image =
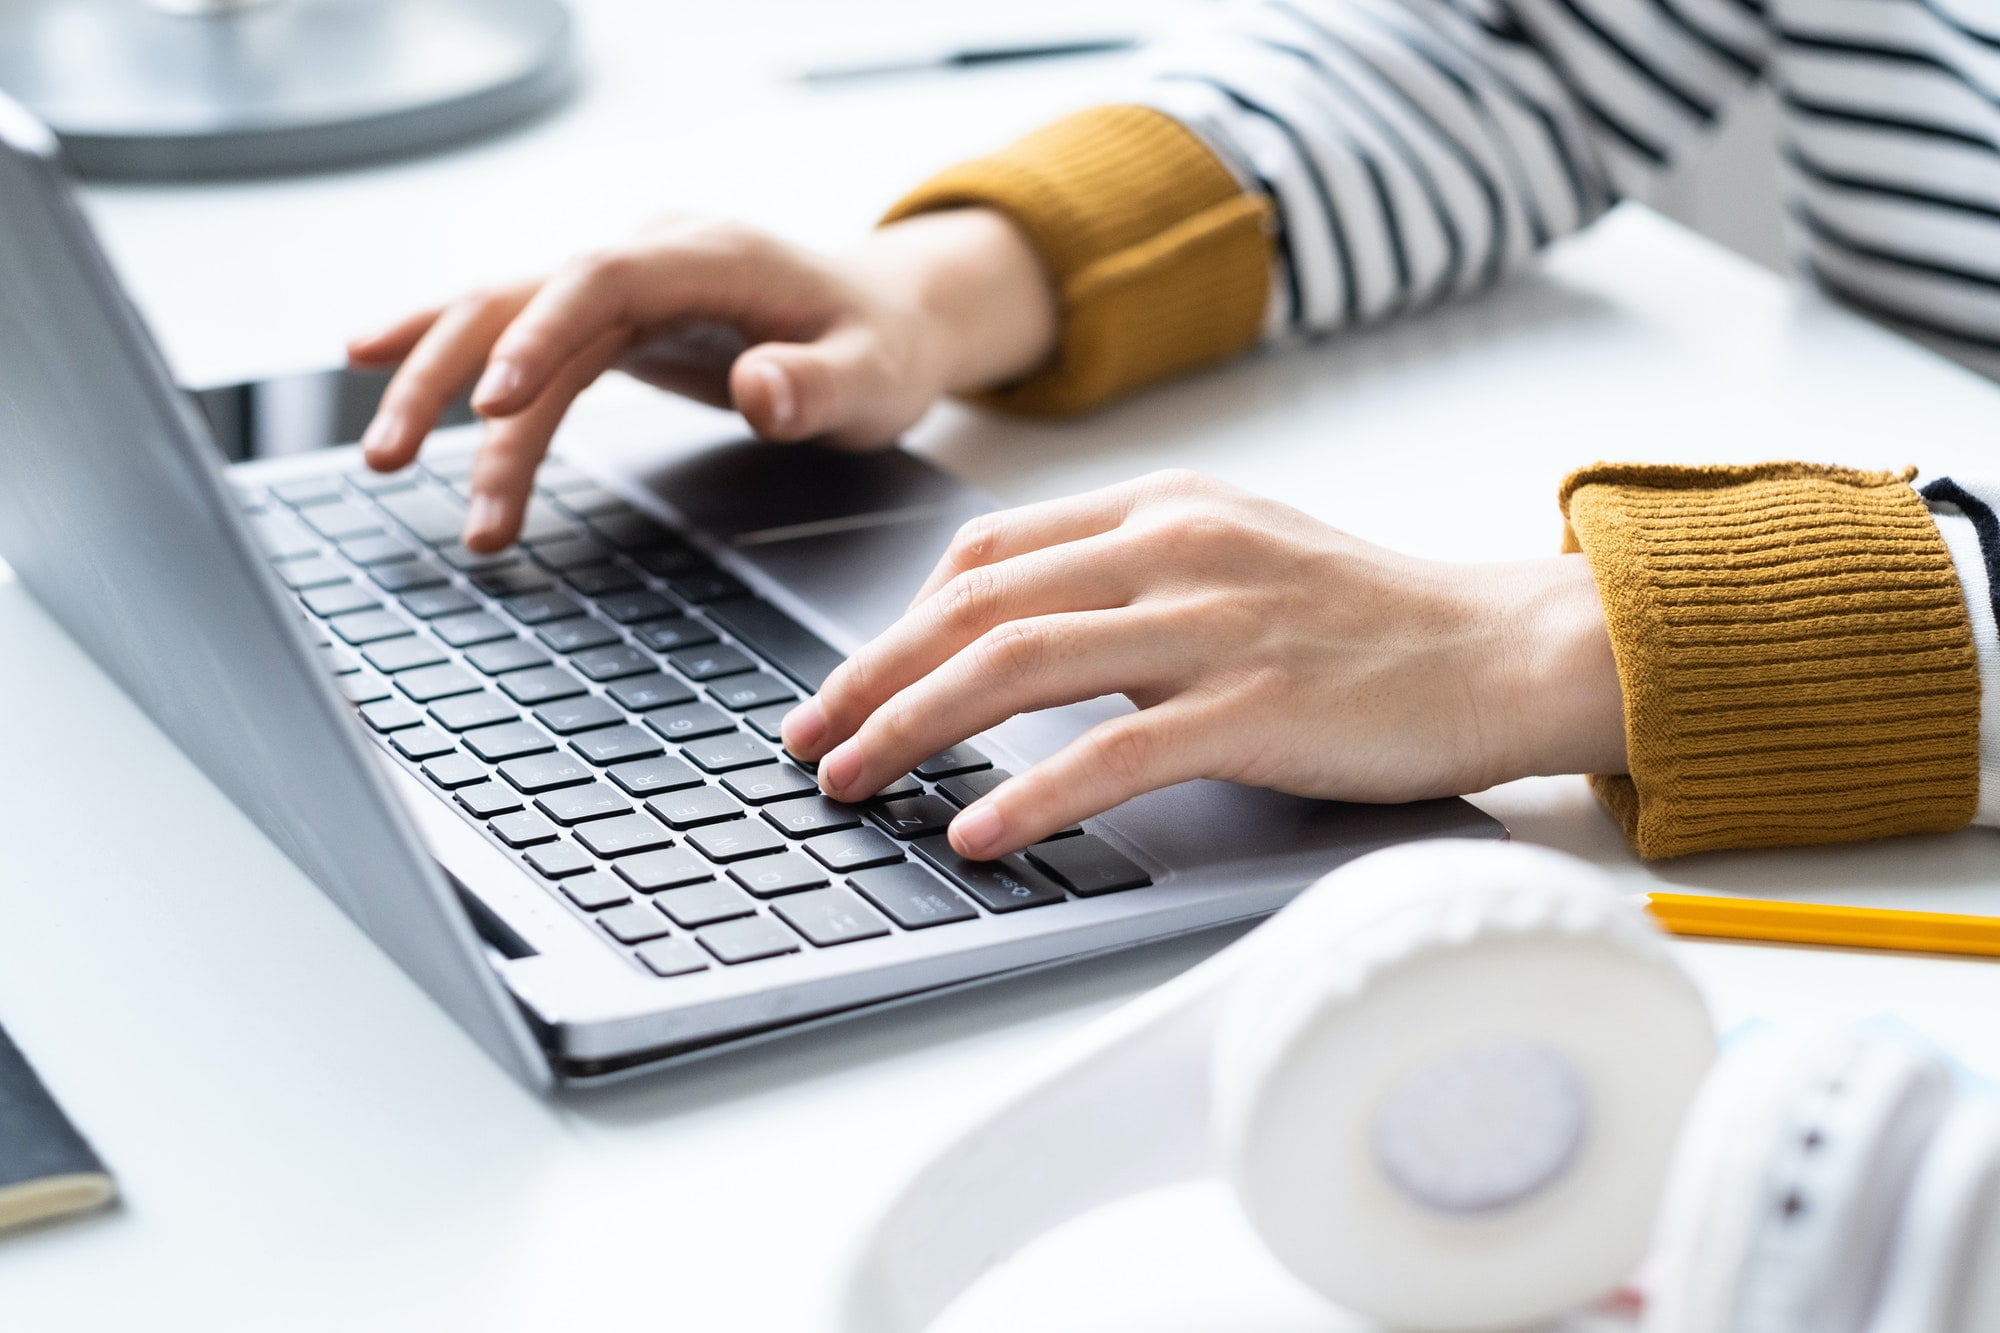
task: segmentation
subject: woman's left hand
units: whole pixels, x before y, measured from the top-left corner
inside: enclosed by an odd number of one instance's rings
[[[1449,565],[1403,556],[1348,536],[1289,507],[1190,472],[1164,472],[1100,491],[981,517],[962,529],[901,620],[847,661],[784,722],[787,749],[818,764],[822,789],[837,800],[864,800],[937,751],[1021,713],[1120,692],[1139,710],[1105,722],[959,813],[949,832],[955,849],[972,858],[1001,856],[1151,789],[1208,776],[1315,797],[1381,802],[1463,793],[1529,773],[1624,770],[1624,737],[1617,675],[1595,587],[1581,555],[1504,565]]]

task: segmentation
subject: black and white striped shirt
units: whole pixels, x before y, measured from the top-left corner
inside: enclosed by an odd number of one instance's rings
[[[1771,79],[1783,108],[1783,149],[1794,243],[1803,268],[1839,300],[1937,341],[1973,363],[2000,370],[2000,0],[1245,0],[1156,51],[1145,99],[1192,127],[1252,187],[1272,198],[1281,229],[1270,334],[1315,334],[1380,320],[1486,285],[1555,238],[1583,226],[1621,197],[1638,197],[1758,79]]]

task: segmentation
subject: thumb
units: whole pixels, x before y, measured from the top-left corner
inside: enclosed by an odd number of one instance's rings
[[[843,444],[870,445],[889,442],[918,416],[926,403],[909,403],[918,395],[911,375],[898,376],[887,363],[872,331],[849,325],[811,343],[763,343],[744,352],[732,365],[729,380],[732,403],[759,435],[768,440],[790,443],[824,436]]]

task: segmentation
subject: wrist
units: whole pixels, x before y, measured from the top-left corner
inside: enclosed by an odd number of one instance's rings
[[[917,334],[939,391],[957,393],[992,388],[1025,377],[1055,356],[1060,330],[1060,306],[1048,273],[1024,234],[1003,214],[987,208],[958,208],[914,216],[881,227],[848,256],[864,282],[916,316]]]
[[[1627,767],[1622,689],[1600,598],[1587,559],[1573,554],[1494,568],[1498,585],[1507,590],[1507,611],[1500,630],[1505,640],[1492,656],[1501,675],[1499,690],[1506,741],[1502,763],[1508,777],[1574,773],[1624,773]]]

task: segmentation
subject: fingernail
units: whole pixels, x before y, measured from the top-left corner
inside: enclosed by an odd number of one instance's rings
[[[400,433],[400,421],[392,415],[378,414],[365,430],[360,442],[365,453],[376,453],[388,447]]]
[[[484,373],[475,388],[472,398],[474,405],[481,407],[506,400],[517,389],[521,381],[521,375],[517,367],[506,361],[493,361]]]
[[[465,527],[465,534],[468,539],[487,534],[499,526],[504,517],[505,507],[497,497],[483,493],[475,493],[470,501]]]
[[[962,812],[953,822],[950,829],[952,840],[962,854],[973,859],[980,859],[999,845],[1004,834],[1004,826],[1000,814],[990,803],[980,802]]]
[[[770,417],[772,426],[779,431],[791,430],[795,416],[796,405],[789,375],[776,365],[767,361],[755,367],[765,383],[770,400]]]
[[[805,701],[786,715],[781,724],[781,732],[787,749],[796,755],[802,755],[817,744],[826,731],[826,720],[823,710],[816,696]]]
[[[862,756],[851,741],[839,747],[821,761],[819,771],[823,788],[831,794],[837,795],[850,789],[859,779],[863,765]]]

